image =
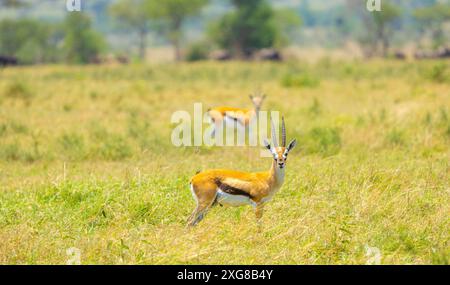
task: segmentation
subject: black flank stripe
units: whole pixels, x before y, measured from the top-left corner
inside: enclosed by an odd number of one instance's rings
[[[215,182],[219,189],[226,193],[233,195],[240,195],[248,197],[251,199],[254,197],[247,192],[243,190],[229,185],[221,182],[219,179],[216,179]]]

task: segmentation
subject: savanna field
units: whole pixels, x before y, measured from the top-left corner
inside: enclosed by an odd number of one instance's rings
[[[121,66],[43,66],[0,69],[0,264],[66,264],[70,256],[68,249],[79,248],[81,264],[361,264],[377,262],[373,253],[378,251],[381,264],[448,264],[450,260],[450,65],[448,61],[337,61],[325,59],[313,64],[304,62],[276,63],[216,63],[212,62]],[[271,159],[260,157],[261,147],[174,147],[171,142],[171,114],[179,109],[193,113],[193,104],[200,101],[205,108],[221,105],[252,107],[248,95],[259,88],[268,95],[262,110],[278,110],[285,116],[288,139],[297,138],[298,144],[288,158],[285,184],[265,209],[262,232],[258,232],[252,207],[214,207],[197,227],[188,230],[184,223],[196,204],[188,188],[189,178],[199,170],[211,168],[229,168],[246,171],[263,171],[270,167]]]

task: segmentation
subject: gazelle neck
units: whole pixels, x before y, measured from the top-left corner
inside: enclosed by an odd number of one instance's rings
[[[277,167],[277,163],[274,159],[272,162],[272,165],[269,172],[270,173],[270,177],[273,182],[273,184],[275,187],[279,187],[283,184],[285,175],[285,169],[286,165],[284,168],[281,168]]]

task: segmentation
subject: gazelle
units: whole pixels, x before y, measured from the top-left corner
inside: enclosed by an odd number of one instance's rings
[[[208,110],[208,114],[212,121],[215,126],[211,136],[214,137],[217,129],[218,131],[222,125],[234,125],[235,121],[241,129],[247,127],[252,119],[256,117],[261,108],[263,102],[267,95],[263,94],[264,95],[248,95],[254,105],[254,109],[246,109],[230,107],[219,107],[213,108]]]
[[[286,148],[286,133],[284,119],[282,117],[282,146],[278,147],[278,142],[276,137],[275,128],[273,121],[271,122],[272,146],[266,139],[264,142],[265,146],[272,154],[273,160],[269,171],[252,173],[229,170],[218,169],[201,172],[192,177],[190,181],[190,188],[197,205],[195,209],[188,220],[188,225],[193,226],[200,222],[204,217],[211,206],[218,204],[222,205],[235,206],[250,205],[254,207],[257,220],[259,225],[263,212],[263,208],[266,202],[270,201],[273,196],[280,188],[284,181],[286,163],[288,154],[296,146],[296,141],[294,138]]]

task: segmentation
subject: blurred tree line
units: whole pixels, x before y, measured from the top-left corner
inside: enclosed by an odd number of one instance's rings
[[[71,63],[87,63],[93,61],[106,47],[103,37],[92,29],[90,18],[82,13],[70,13],[66,18],[64,22],[59,24],[52,24],[25,18],[16,20],[7,19],[0,22],[0,54],[3,55],[17,57],[22,64],[27,64],[65,61]]]
[[[90,62],[106,48],[106,44],[102,36],[92,29],[90,17],[82,13],[68,13],[63,23],[52,23],[29,18],[7,19],[0,21],[0,55],[12,56],[18,58],[21,63],[26,64],[59,62],[64,61],[71,63],[86,63]],[[23,0],[0,0],[0,7],[22,9],[30,8],[29,3]]]
[[[200,11],[208,2],[207,0],[168,0],[164,1],[152,0],[120,0],[110,7],[111,14],[122,24],[131,29],[135,30],[139,38],[139,56],[144,59],[147,46],[147,35],[151,29],[155,30],[161,35],[167,39],[174,48],[176,60],[181,60],[181,42],[183,25],[188,17],[197,15]]]
[[[65,13],[64,21],[45,21],[25,16],[27,11],[32,10],[35,6],[31,0],[0,0],[0,7],[24,12],[19,17],[7,18],[0,21],[0,55],[17,57],[21,63],[67,62],[72,63],[86,63],[94,61],[101,55],[111,51],[111,43],[108,38],[111,30],[129,39],[128,35],[133,34],[137,40],[129,44],[136,48],[138,58],[145,59],[150,35],[156,36],[172,46],[176,60],[183,59],[183,50],[187,51],[184,57],[192,60],[205,58],[213,49],[222,49],[235,58],[246,58],[256,51],[265,48],[280,48],[289,44],[296,40],[295,44],[306,44],[298,40],[301,26],[308,27],[327,27],[329,40],[342,44],[347,40],[356,40],[371,55],[387,56],[395,35],[406,32],[408,27],[412,27],[417,35],[432,39],[432,47],[437,48],[450,42],[443,26],[450,21],[450,6],[447,0],[412,0],[406,2],[402,0],[383,0],[381,12],[368,12],[366,8],[366,0],[345,0],[343,5],[333,6],[333,9],[313,10],[315,2],[310,0],[302,0],[297,10],[277,6],[273,0],[234,0],[220,1],[220,5],[226,8],[222,14],[209,20],[207,24],[198,28],[204,31],[203,35],[194,42],[186,43],[186,27],[192,24],[197,19],[205,16],[203,12],[213,3],[219,5],[217,0],[117,0],[113,1],[99,0],[88,2],[97,19],[101,18],[102,26],[93,26],[92,13],[80,12]]]

